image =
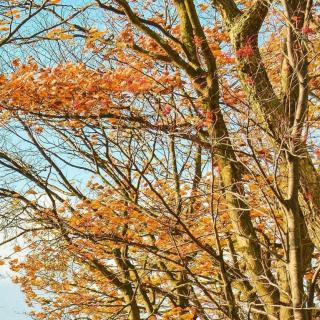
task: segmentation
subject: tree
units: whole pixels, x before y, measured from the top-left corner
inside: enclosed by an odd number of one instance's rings
[[[53,68],[39,68],[35,60],[24,63],[15,60],[16,71],[1,80],[1,98],[4,114],[12,118],[9,123],[21,123],[35,151],[48,165],[39,173],[23,157],[18,160],[9,151],[3,151],[1,163],[8,170],[17,172],[39,189],[35,193],[45,193],[51,201],[46,210],[39,199],[31,201],[17,185],[3,187],[3,197],[19,199],[19,210],[32,216],[30,230],[35,229],[28,258],[20,266],[24,272],[20,281],[29,293],[48,313],[35,315],[39,318],[77,318],[79,314],[97,320],[112,312],[114,317],[136,319],[155,316],[188,319],[219,317],[241,319],[247,314],[259,319],[311,319],[315,308],[318,272],[320,181],[318,175],[319,148],[316,140],[318,133],[318,15],[316,2],[295,0],[246,2],[229,0],[202,2],[188,0],[154,1],[97,1],[72,6],[62,1],[48,1],[41,7],[47,15],[54,17],[53,27],[41,29],[32,38],[36,41],[67,43],[85,40],[84,50],[95,55],[93,60],[59,65]],[[98,177],[95,183],[96,193],[91,195],[90,188],[80,191],[60,167],[61,162],[80,170],[78,161],[86,161],[87,165],[81,169]],[[92,28],[77,17],[86,13],[88,17],[104,17],[105,24]],[[62,139],[52,150],[42,129]],[[82,287],[78,280],[85,276],[97,292]],[[45,290],[47,296],[40,300],[33,288]],[[65,264],[51,267],[49,256],[55,261],[59,258]],[[63,154],[75,156],[66,164]],[[112,294],[102,286],[108,282]]]

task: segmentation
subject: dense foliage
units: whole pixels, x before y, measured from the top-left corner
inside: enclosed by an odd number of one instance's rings
[[[1,123],[0,168],[1,226],[6,235],[3,243],[13,242],[16,257],[4,259],[15,273],[14,281],[20,284],[31,307],[33,319],[127,319],[131,320],[180,319],[260,319],[314,319],[320,309],[319,264],[320,235],[319,50],[319,2],[310,0],[208,0],[118,0],[98,1],[45,0],[29,1],[0,1],[0,36],[2,71],[0,82]]]

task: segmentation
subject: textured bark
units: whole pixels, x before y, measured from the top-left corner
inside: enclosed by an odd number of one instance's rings
[[[260,19],[253,21],[249,14],[243,16],[239,16],[231,25],[230,30],[230,36],[234,49],[237,50],[247,44],[247,39],[251,39],[254,52],[254,56],[244,59],[238,58],[238,71],[244,92],[246,93],[248,97],[253,110],[260,121],[266,124],[269,134],[273,137],[274,143],[281,143],[284,138],[282,130],[287,126],[289,120],[285,113],[285,109],[282,102],[286,100],[285,96],[282,101],[275,93],[272,85],[269,79],[257,46],[257,38],[259,29],[267,12],[266,9],[260,8]],[[320,248],[320,240],[318,235],[320,234],[320,219],[318,213],[320,209],[320,178],[315,168],[309,155],[306,153],[301,155],[300,183],[303,195],[301,199],[308,198],[310,205],[308,210],[303,210],[305,217],[306,228],[304,227],[308,232],[313,243],[318,248]],[[283,92],[287,91],[291,77],[290,72],[290,67],[286,59],[284,63],[288,66],[283,68],[283,79],[287,79],[283,83]],[[296,99],[290,99],[294,104],[297,100],[297,86],[291,84],[291,96]],[[303,236],[306,240],[305,246],[310,247],[310,241],[307,236]],[[252,84],[248,84],[247,80],[252,74],[254,80]],[[296,5],[300,3],[306,3],[306,1],[300,2],[296,0]],[[308,209],[301,202],[302,207]]]
[[[283,262],[278,262],[277,265],[277,275],[279,283],[280,291],[280,305],[281,305],[280,309],[279,318],[285,320],[289,320],[293,318],[293,316],[292,309],[289,308],[291,304],[290,293],[290,288],[288,276],[286,266]]]
[[[132,286],[130,282],[132,276],[135,277],[134,270],[134,266],[128,266],[128,260],[125,256],[124,257],[125,253],[120,251],[120,249],[114,249],[113,252],[114,252],[115,260],[121,272],[123,280],[123,285],[119,288],[123,294],[124,300],[127,305],[129,310],[128,314],[129,320],[141,320],[140,313],[140,309],[137,303],[136,297],[136,293]],[[150,312],[150,304],[145,308]],[[143,294],[142,297],[149,298]]]
[[[288,160],[288,169],[289,173],[288,178],[288,201],[287,199],[286,204],[288,243],[288,254],[289,260],[287,264],[289,279],[294,319],[301,320],[306,319],[307,315],[306,311],[300,308],[305,307],[304,303],[303,276],[303,266],[302,243],[301,233],[303,222],[303,216],[301,212],[298,200],[299,172],[299,161],[296,157]]]
[[[309,235],[312,242],[319,250],[320,246],[320,177],[313,164],[309,154],[305,153],[300,161],[300,182],[302,193],[300,197],[300,202],[303,209],[304,214]]]
[[[134,293],[130,284],[127,284],[126,286],[122,288],[122,289],[124,296],[125,303],[129,306],[130,309],[128,317],[128,320],[140,320],[140,311],[136,301],[134,297]]]
[[[212,125],[209,129],[209,142],[215,145],[213,150],[214,154],[214,159],[221,171],[221,176],[223,184],[226,188],[226,199],[229,207],[232,224],[237,236],[238,247],[246,262],[246,270],[258,295],[265,304],[267,314],[276,315],[278,311],[276,305],[278,301],[278,291],[269,283],[268,279],[272,274],[266,274],[261,261],[261,248],[249,215],[249,208],[241,199],[243,192],[236,182],[241,182],[241,175],[240,168],[235,165],[236,158],[220,108],[219,101],[219,87],[216,62],[208,45],[207,41],[196,12],[193,1],[189,0],[185,0],[184,3],[193,29],[193,33],[201,39],[201,51],[204,57],[208,73],[204,76],[203,70],[194,79],[196,86],[203,98],[205,109],[213,115]],[[182,38],[187,38],[187,35],[182,35]],[[187,30],[186,28],[181,30]]]
[[[285,132],[293,131],[293,154],[298,150],[296,144],[303,121],[303,115],[307,107],[306,78],[307,73],[304,53],[297,59],[292,52],[293,44],[297,40],[292,30],[288,26],[287,45],[286,50],[290,60],[285,59],[283,81],[283,97],[281,101],[276,95],[269,79],[261,58],[258,47],[258,32],[267,13],[270,2],[266,1],[257,1],[245,15],[234,14],[226,23],[234,49],[238,50],[246,46],[251,46],[254,55],[244,58],[238,57],[238,71],[242,86],[249,99],[251,105],[260,122],[266,124],[266,129],[272,138],[272,143],[279,144],[285,141]],[[290,288],[282,288],[292,295],[293,319],[306,319],[307,313],[300,309],[304,306],[303,287],[303,270],[310,260],[312,248],[307,232],[308,227],[314,244],[319,246],[317,235],[320,231],[317,221],[317,214],[309,214],[319,207],[318,196],[313,197],[313,194],[319,195],[319,179],[310,158],[304,153],[301,160],[293,156],[288,156],[288,199],[286,203],[289,260],[287,264],[289,280],[282,269],[280,276],[284,282],[280,286],[287,287],[290,283]],[[283,1],[288,20],[293,15],[300,15],[303,24],[306,1]],[[298,195],[300,182],[303,187],[301,190],[304,194],[308,193],[312,203],[310,210],[304,210],[305,219],[302,214],[303,204]],[[291,319],[291,312],[281,308],[281,317]],[[217,6],[226,17],[227,6]],[[248,78],[254,80],[249,85]],[[282,302],[290,303],[287,298]],[[285,299],[282,293],[281,300]],[[289,142],[287,148],[291,147]],[[301,255],[304,250],[304,257]]]

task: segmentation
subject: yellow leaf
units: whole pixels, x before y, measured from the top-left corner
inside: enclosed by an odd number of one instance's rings
[[[101,205],[101,203],[97,200],[93,200],[90,205],[91,208],[95,210],[99,209]]]
[[[13,248],[14,252],[20,252],[22,249],[19,245],[15,245]]]
[[[29,189],[26,193],[26,194],[33,195],[37,194],[37,192],[35,190],[31,189]]]
[[[209,5],[207,4],[202,3],[200,4],[199,5],[201,11],[206,11],[208,9]]]

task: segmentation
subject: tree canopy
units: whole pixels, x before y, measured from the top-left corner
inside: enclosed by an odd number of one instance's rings
[[[8,262],[32,309],[31,316],[35,319],[65,319],[194,320],[225,319],[290,320],[315,319],[320,313],[319,261],[320,233],[319,47],[319,2],[310,0],[106,0],[31,0],[0,1],[0,43],[2,55],[0,83],[0,182],[1,227],[6,236],[2,243],[13,242],[13,250],[20,255],[1,259],[2,264]]]

